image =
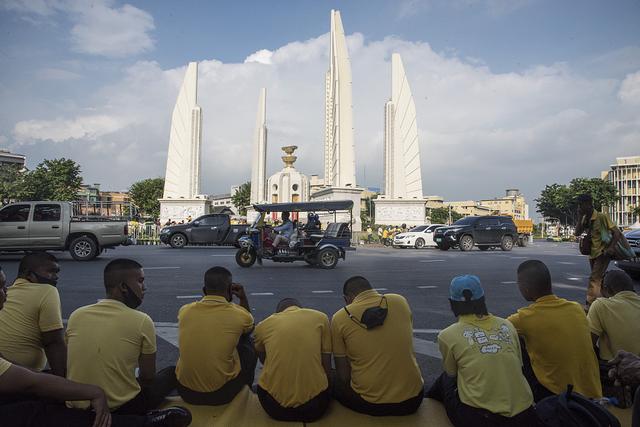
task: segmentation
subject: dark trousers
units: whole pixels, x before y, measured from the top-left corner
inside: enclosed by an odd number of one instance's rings
[[[589,260],[590,264],[591,272],[589,280],[586,299],[589,306],[596,299],[601,296],[601,287],[604,275],[609,265],[611,259],[607,254],[603,254],[596,258]]]
[[[633,407],[632,411],[632,427],[640,427],[640,386],[636,388]]]
[[[305,403],[296,407],[284,407],[272,396],[265,390],[258,385],[257,392],[261,405],[267,414],[272,418],[281,421],[287,421],[309,423],[317,420],[323,416],[327,409],[330,401],[330,392],[328,388]]]
[[[158,371],[152,384],[146,386],[142,386],[141,390],[138,395],[128,402],[119,407],[117,410],[113,411],[114,414],[125,415],[144,415],[149,411],[158,408],[163,402],[166,396],[176,388],[177,382],[175,371],[175,366],[171,366]]]
[[[23,401],[0,406],[0,425],[10,427],[89,427],[93,425],[95,414],[92,410],[73,409],[67,408],[64,404],[60,403],[55,404],[42,401],[30,400],[32,401]],[[112,427],[143,427],[146,423],[146,417],[133,415],[118,415],[112,414]]]
[[[423,389],[416,396],[402,402],[394,403],[372,403],[365,400],[357,393],[353,390],[350,384],[336,379],[334,386],[334,397],[344,406],[357,412],[375,416],[400,416],[409,415],[415,413],[418,409],[423,400]]]
[[[523,374],[528,382],[533,394],[534,400],[536,403],[545,398],[556,394],[549,390],[545,386],[540,383],[535,375],[532,367],[530,358],[524,340],[520,338],[521,351],[522,355],[523,365]]]
[[[222,405],[231,402],[244,386],[250,386],[253,384],[257,359],[253,344],[253,340],[249,333],[240,337],[237,347],[241,366],[241,370],[238,376],[229,381],[217,390],[208,392],[193,391],[178,382],[177,389],[179,394],[185,402],[195,405]]]
[[[448,418],[455,427],[538,427],[539,422],[533,406],[518,414],[512,417],[506,417],[491,412],[485,409],[477,408],[464,404],[459,397],[456,378],[442,373],[427,393],[427,397],[441,401],[445,408]]]

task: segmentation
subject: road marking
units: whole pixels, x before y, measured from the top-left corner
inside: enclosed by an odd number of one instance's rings
[[[434,285],[423,285],[421,286],[417,286],[417,288],[422,289],[433,289],[438,287]]]
[[[209,256],[213,257],[233,257],[236,255],[232,254],[214,254]]]
[[[144,270],[153,270],[170,269],[181,269],[181,267],[177,266],[173,267],[173,266],[160,266],[156,267],[143,267]]]
[[[568,280],[573,281],[580,281],[583,279],[576,277],[569,277]]]
[[[587,289],[583,286],[579,286],[566,284],[560,283],[555,283],[554,282],[553,287],[563,289],[573,289],[585,291],[583,290]]]
[[[512,259],[528,259],[528,257],[518,256],[513,256],[508,258]]]
[[[501,284],[515,284],[518,282],[516,281],[505,281],[501,282]]]
[[[312,293],[319,294],[323,294],[332,293],[335,291],[331,290],[313,290]]]
[[[255,293],[250,293],[250,295],[255,296],[272,296],[275,294],[271,292],[257,292]]]
[[[575,263],[573,262],[560,261],[556,263],[559,263],[557,264],[568,265],[575,265]]]
[[[436,358],[441,360],[442,357],[440,353],[438,344],[434,342],[414,337],[413,339],[414,349],[415,352],[421,354]]]
[[[176,296],[177,299],[189,299],[202,298],[202,295],[185,295],[181,296]]]
[[[442,330],[440,329],[413,329],[413,332],[416,333],[422,333],[433,334],[438,333]]]
[[[388,289],[386,288],[373,288],[373,290],[380,291],[385,291]]]
[[[421,263],[425,263],[438,262],[442,262],[446,261],[441,259],[438,259],[434,260],[420,260]]]

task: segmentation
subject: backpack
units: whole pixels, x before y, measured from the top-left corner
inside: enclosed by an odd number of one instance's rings
[[[608,410],[599,404],[588,399],[577,393],[573,392],[573,386],[568,384],[567,391],[557,395],[545,398],[536,404],[536,412],[542,424],[547,427],[621,427],[620,423],[616,417],[611,414]]]

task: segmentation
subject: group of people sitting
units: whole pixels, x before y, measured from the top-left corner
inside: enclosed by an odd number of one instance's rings
[[[330,318],[290,297],[279,301],[274,313],[255,325],[244,286],[233,282],[232,274],[223,267],[212,267],[204,273],[203,299],[183,306],[178,312],[179,354],[178,364],[156,372],[156,336],[152,319],[137,309],[145,295],[144,268],[130,259],[114,259],[104,268],[105,299],[73,311],[64,331],[56,282],[59,265],[53,256],[41,252],[24,256],[15,283],[6,289],[6,276],[0,272],[0,277],[0,331],[0,426],[100,426],[117,425],[152,426],[187,426],[192,419],[188,410],[178,407],[156,410],[174,389],[185,402],[194,405],[225,405],[247,387],[252,387],[258,358],[264,366],[254,390],[265,412],[276,420],[310,422],[323,417],[332,398],[356,412],[377,416],[403,416],[416,412],[426,396],[441,401],[454,426],[533,426],[539,423],[534,404],[547,396],[561,393],[570,385],[584,396],[596,399],[603,396],[600,363],[624,381],[628,381],[627,362],[640,354],[640,301],[627,274],[614,270],[604,277],[603,298],[594,302],[587,316],[580,305],[553,295],[549,270],[540,260],[522,262],[517,271],[519,290],[530,304],[505,319],[489,314],[481,279],[472,275],[454,277],[449,288],[450,307],[458,321],[440,332],[437,338],[445,371],[426,389],[413,349],[412,313],[406,298],[397,294],[379,294],[363,276],[347,278],[342,288],[345,305]],[[613,365],[604,362],[618,354]]]

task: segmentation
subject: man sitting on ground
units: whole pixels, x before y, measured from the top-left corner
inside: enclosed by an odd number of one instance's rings
[[[632,280],[626,272],[619,270],[613,270],[606,273],[604,279],[602,287],[602,294],[604,298],[599,298],[594,301],[589,310],[587,317],[594,345],[598,345],[600,359],[607,361],[613,359],[619,350],[624,350],[633,354],[640,355],[640,310],[640,296],[635,293]]]
[[[255,331],[255,347],[259,358],[264,365],[257,388],[258,396],[262,406],[272,418],[282,421],[312,422],[320,418],[327,409],[330,399],[328,375],[331,370],[331,336],[329,320],[325,314],[315,310],[303,308],[297,300],[287,297],[279,302],[275,313],[257,325]]]
[[[531,386],[536,403],[544,397],[565,392],[568,384],[572,384],[575,391],[589,398],[600,398],[602,395],[597,358],[593,350],[588,323],[583,308],[577,303],[560,298],[553,294],[550,273],[544,262],[536,260],[528,260],[519,265],[517,272],[518,286],[523,297],[532,304],[519,310],[508,318],[524,341],[527,354],[523,353],[525,365],[524,372]]]
[[[277,232],[281,233],[276,236],[273,242],[273,248],[277,248],[280,243],[288,243],[294,231],[294,224],[289,220],[290,216],[289,212],[282,212],[282,224],[278,226],[273,228],[273,232]]]
[[[21,260],[18,269],[18,277],[8,291],[9,298],[4,310],[0,311],[0,354],[13,363],[37,371],[42,371],[48,362],[52,373],[59,376],[65,376],[67,353],[64,337],[60,299],[56,286],[60,269],[56,257],[44,252],[39,252],[26,255]]]
[[[205,272],[203,292],[205,296],[199,301],[183,306],[178,313],[179,345],[180,356],[177,365],[178,392],[186,402],[197,405],[220,405],[228,403],[246,386],[252,386],[257,359],[250,335],[254,327],[254,322],[243,286],[232,282],[232,274],[224,267],[214,267]],[[231,303],[233,295],[239,299],[239,304]]]
[[[106,297],[95,304],[79,308],[72,313],[69,319],[66,335],[69,352],[67,371],[69,380],[100,386],[106,393],[110,409],[115,413],[142,415],[160,405],[164,399],[176,386],[175,366],[168,367],[156,373],[156,336],[153,321],[148,315],[135,309],[142,303],[146,289],[143,267],[135,261],[128,259],[115,259],[107,264],[104,270],[104,282]],[[89,402],[71,402],[71,407],[86,408]],[[135,375],[137,367],[140,371],[137,379]]]
[[[375,416],[398,415],[407,415],[416,412],[423,399],[423,379],[415,358],[413,343],[412,315],[409,305],[404,297],[396,294],[379,294],[364,277],[355,276],[348,279],[343,285],[343,295],[347,305],[334,314],[331,325],[334,358],[337,375],[334,387],[335,397],[345,406],[355,411]]]
[[[513,426],[523,427],[536,426],[538,422],[533,406],[533,398],[531,390],[522,373],[522,360],[518,336],[512,324],[508,321],[488,313],[480,280],[476,275],[457,276],[450,282],[450,305],[454,315],[458,318],[458,322],[441,331],[438,337],[438,341],[445,371],[436,381],[426,396],[443,402],[449,419],[456,427]]]

